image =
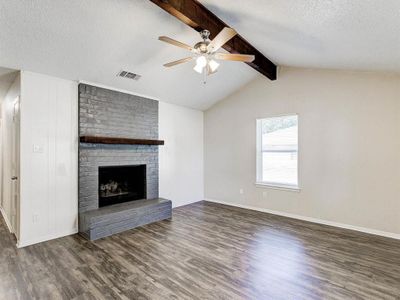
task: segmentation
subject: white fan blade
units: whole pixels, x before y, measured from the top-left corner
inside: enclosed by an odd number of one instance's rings
[[[193,48],[190,46],[186,44],[173,39],[165,36],[161,36],[160,35],[159,40],[170,44],[187,50],[192,51],[193,51]]]
[[[237,34],[237,33],[234,29],[227,27],[220,31],[217,36],[211,41],[207,48],[209,52],[214,52],[221,48],[222,46]]]
[[[170,67],[180,64],[188,62],[194,59],[192,58],[194,57],[188,57],[186,58],[185,58],[171,62],[164,64],[165,67]]]
[[[231,54],[219,53],[215,53],[214,57],[217,59],[221,60],[238,61],[246,62],[250,62],[254,61],[255,57],[254,55],[240,54]]]

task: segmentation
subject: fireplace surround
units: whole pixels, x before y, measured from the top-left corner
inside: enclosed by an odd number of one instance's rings
[[[158,101],[84,84],[79,84],[79,132],[80,136],[79,153],[79,232],[86,238],[93,240],[104,237],[152,222],[171,218],[172,204],[170,200],[159,198],[159,178],[158,147],[164,143],[158,140]]]
[[[125,138],[154,140],[158,140],[158,101],[148,99],[102,88],[81,84],[79,90],[80,136],[121,137]],[[99,171],[101,167],[136,165],[146,165],[146,194],[144,199],[154,199],[159,197],[159,186],[158,177],[159,173],[158,152],[158,145],[104,144],[95,142],[81,142],[79,149],[79,213],[99,209]]]

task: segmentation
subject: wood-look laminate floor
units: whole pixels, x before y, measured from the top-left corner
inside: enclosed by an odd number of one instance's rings
[[[335,228],[207,202],[200,202],[174,209],[172,221],[162,221],[94,242],[87,241],[77,235],[63,238],[17,250],[3,222],[0,226],[0,299],[215,299],[400,299],[400,241]]]

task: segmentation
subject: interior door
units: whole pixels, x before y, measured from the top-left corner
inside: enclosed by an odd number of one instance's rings
[[[14,103],[12,133],[13,140],[12,147],[12,176],[11,180],[12,188],[11,216],[11,220],[10,220],[13,232],[19,240],[19,186],[20,154],[19,156],[20,150],[20,97],[17,97]]]

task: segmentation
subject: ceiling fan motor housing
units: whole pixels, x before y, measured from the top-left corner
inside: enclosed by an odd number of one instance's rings
[[[210,31],[206,30],[202,30],[200,33],[200,37],[204,40],[195,44],[194,49],[198,50],[200,53],[205,54],[208,52],[207,46],[209,45],[210,41],[209,39]]]
[[[205,42],[199,42],[195,44],[194,49],[195,49],[201,54],[206,54],[208,51],[207,47],[209,43]]]

